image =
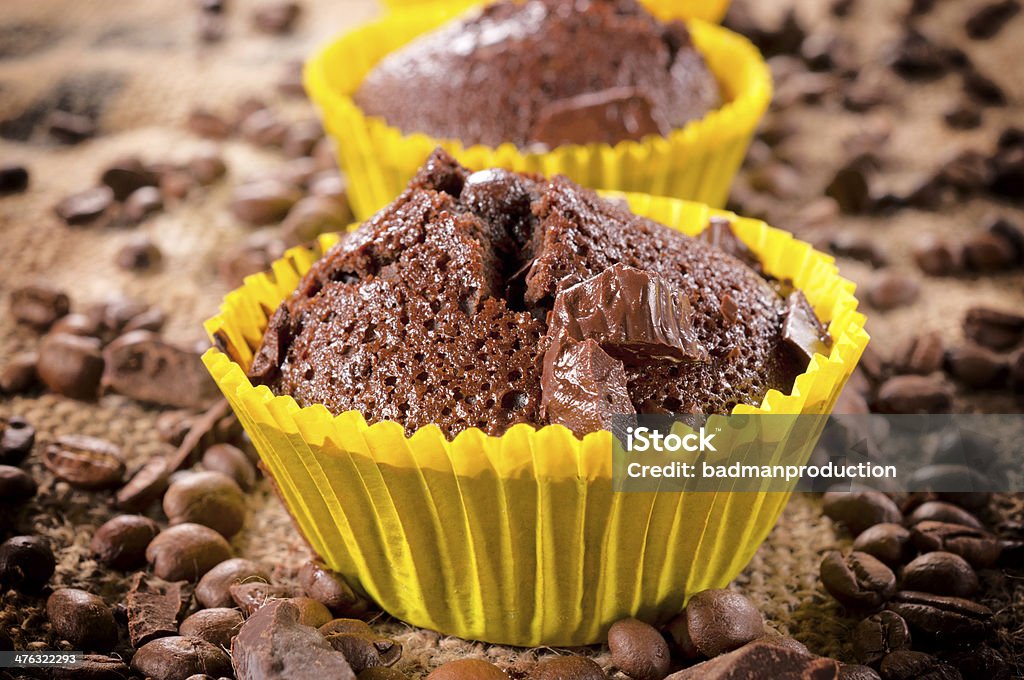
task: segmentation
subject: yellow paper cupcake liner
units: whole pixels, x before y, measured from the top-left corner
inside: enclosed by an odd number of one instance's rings
[[[730,483],[722,481],[719,492],[616,493],[612,489],[612,437],[606,430],[577,439],[565,427],[516,425],[499,438],[468,429],[449,442],[436,425],[422,428],[407,438],[398,422],[367,423],[355,410],[333,417],[322,404],[300,408],[291,396],[274,396],[266,386],[254,387],[245,375],[271,314],[322,252],[337,242],[337,235],[326,235],[315,248],[292,248],[268,273],[251,276],[224,300],[220,313],[205,325],[216,346],[202,358],[252,439],[286,505],[310,545],[327,563],[392,615],[411,624],[470,639],[518,645],[580,645],[604,641],[609,624],[628,615],[660,621],[681,610],[689,593],[726,584],[744,567],[776,521],[790,494],[783,492],[729,493]],[[632,210],[691,235],[700,231],[713,214],[728,217],[771,275],[792,279],[828,324],[835,342],[828,357],[816,354],[789,394],[770,391],[759,406],[739,406],[734,413],[828,414],[868,341],[850,282],[840,277],[831,258],[765,224],[680,200],[627,194]]]
[[[716,23],[720,22],[725,15],[730,5],[729,0],[676,0],[670,3],[656,0],[640,0],[654,15],[663,20],[668,20],[680,18],[694,18]],[[455,4],[466,7],[484,3],[486,0],[383,0],[384,5],[393,10],[406,10],[412,8],[419,8],[436,3]]]
[[[392,14],[360,28],[331,43],[307,62],[304,73],[307,92],[320,109],[326,131],[335,139],[339,162],[348,177],[348,196],[357,218],[366,219],[400,193],[431,151],[441,145],[466,167],[501,167],[546,175],[564,174],[580,184],[599,189],[638,192],[693,200],[721,208],[755,130],[769,103],[772,90],[770,72],[758,51],[748,40],[721,27],[698,20],[687,21],[693,39],[719,83],[725,103],[719,108],[664,137],[656,136],[614,144],[563,145],[546,152],[524,151],[510,143],[494,148],[478,145],[467,147],[455,140],[436,139],[421,133],[407,134],[378,118],[366,116],[352,99],[368,72],[380,59],[418,36],[454,18],[461,12],[458,3],[426,6]],[[674,1],[650,0],[648,6],[661,16],[685,16]]]

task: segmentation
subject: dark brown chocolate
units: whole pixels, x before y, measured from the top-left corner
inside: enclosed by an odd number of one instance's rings
[[[806,363],[817,353],[827,356],[832,342],[831,338],[826,327],[817,317],[813,309],[803,293],[799,289],[788,296],[786,302],[785,316],[782,328],[782,338]]]
[[[747,245],[736,235],[731,223],[728,219],[717,217],[712,217],[703,231],[698,234],[698,239],[738,259],[756,271],[761,272],[762,268],[761,263]]]
[[[549,336],[556,337],[561,334],[578,341],[593,339],[609,354],[626,363],[637,364],[653,360],[676,362],[709,360],[707,351],[698,341],[691,322],[692,310],[688,300],[661,276],[621,264],[616,264],[596,275],[558,293],[549,320]]]
[[[611,427],[613,415],[636,414],[630,398],[623,362],[610,357],[593,338],[580,341],[563,335],[551,345],[545,354],[541,379],[541,411],[550,423],[564,425],[578,435]]]

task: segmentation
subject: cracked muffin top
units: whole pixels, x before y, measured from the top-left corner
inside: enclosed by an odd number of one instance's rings
[[[720,105],[718,86],[682,22],[661,23],[634,0],[502,0],[422,36],[387,56],[373,68],[354,97],[366,115],[377,116],[406,133],[422,132],[437,138],[461,140],[466,145],[481,144],[493,147],[509,141],[520,148],[596,142],[615,143],[654,134],[663,136]]]
[[[516,423],[567,425],[578,436],[609,426],[613,413],[726,413],[739,403],[757,404],[770,388],[788,391],[815,351],[825,351],[829,336],[801,293],[760,275],[757,262],[725,221],[715,220],[698,239],[635,215],[619,204],[558,176],[548,179],[496,169],[471,172],[437,149],[398,199],[343,239],[316,262],[290,297],[273,313],[249,375],[278,394],[291,394],[300,405],[323,404],[333,413],[356,409],[370,422],[394,419],[410,432],[432,423],[450,437],[472,426],[497,435]]]

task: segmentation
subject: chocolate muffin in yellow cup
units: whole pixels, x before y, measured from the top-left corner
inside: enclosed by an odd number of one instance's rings
[[[637,195],[606,199],[569,181],[494,169],[471,173],[439,149],[392,205],[349,233],[323,237],[315,247],[293,249],[267,273],[249,277],[206,325],[216,346],[203,359],[250,435],[296,524],[321,558],[390,614],[416,625],[471,639],[522,645],[576,645],[602,641],[611,622],[631,614],[656,622],[680,611],[688,594],[728,583],[745,565],[782,512],[788,492],[726,492],[615,492],[612,485],[612,435],[607,429],[612,414],[670,413],[827,414],[868,342],[851,284],[840,277],[830,258],[766,224],[675,199]]]
[[[655,15],[666,20],[674,18],[692,18],[717,23],[723,19],[730,5],[729,0],[677,0],[671,3],[667,3],[648,0],[639,0]],[[383,0],[383,5],[394,10],[403,10],[427,5],[440,2],[450,4],[456,3],[466,7],[480,4],[485,0]]]
[[[697,20],[664,22],[630,0],[594,0],[582,11],[570,0],[502,1],[470,10],[435,4],[391,14],[347,34],[321,50],[305,66],[305,84],[336,144],[339,161],[349,180],[349,197],[357,217],[363,220],[399,194],[431,149],[441,146],[469,167],[502,167],[516,171],[565,175],[586,187],[672,196],[721,206],[772,92],[769,70],[755,47],[746,39],[719,26]],[[659,17],[678,16],[673,2],[653,0],[648,5]]]

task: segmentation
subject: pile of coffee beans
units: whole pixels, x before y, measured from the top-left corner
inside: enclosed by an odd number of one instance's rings
[[[864,617],[852,631],[853,658],[864,667],[853,677],[898,680],[924,677],[947,678],[1010,678],[1010,665],[986,642],[993,642],[993,610],[972,598],[979,593],[979,571],[995,568],[1022,568],[1020,540],[988,531],[971,509],[983,508],[989,500],[982,494],[903,494],[892,497],[874,490],[826,492],[823,511],[855,537],[849,552],[831,551],[822,560],[820,574],[825,589],[843,606],[850,617]]]

